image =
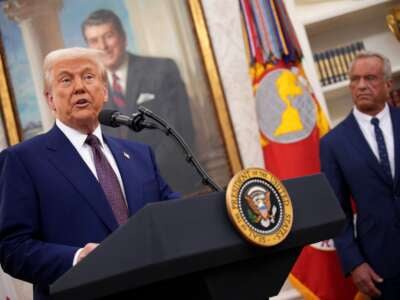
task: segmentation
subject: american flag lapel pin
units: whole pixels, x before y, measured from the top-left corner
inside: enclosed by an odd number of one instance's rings
[[[123,156],[124,155],[126,159],[130,159],[130,155],[126,152],[123,152]]]

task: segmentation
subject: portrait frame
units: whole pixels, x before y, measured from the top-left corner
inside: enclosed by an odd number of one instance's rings
[[[11,94],[10,84],[9,83],[5,65],[4,52],[1,41],[0,42],[0,115],[2,116],[2,120],[3,124],[0,124],[4,130],[7,145],[13,145],[17,143],[21,140],[20,138],[19,125],[17,121],[15,106]]]
[[[242,164],[237,143],[235,137],[221,81],[211,43],[202,5],[200,0],[188,0],[187,3],[190,15],[192,19],[194,32],[197,39],[199,51],[203,65],[213,105],[216,113],[216,117],[220,132],[223,140],[227,159],[232,175],[242,169]],[[9,73],[7,69],[5,49],[2,46],[2,38],[0,40],[0,108],[4,123],[4,127],[8,145],[13,145],[21,141],[22,138],[18,112]]]

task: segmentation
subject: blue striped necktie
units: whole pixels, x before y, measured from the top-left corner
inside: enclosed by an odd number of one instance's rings
[[[389,159],[387,149],[382,130],[379,126],[379,119],[375,117],[371,118],[371,123],[374,127],[375,135],[377,143],[380,161],[380,163],[384,170],[387,175],[391,178],[392,178]]]
[[[124,198],[120,184],[116,175],[101,149],[99,140],[94,134],[89,134],[85,142],[90,146],[93,153],[94,161],[97,174],[99,182],[103,190],[115,216],[117,221],[119,225],[126,223],[128,216],[128,210]]]

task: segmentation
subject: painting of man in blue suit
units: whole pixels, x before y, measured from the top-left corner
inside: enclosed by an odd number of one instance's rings
[[[344,232],[335,238],[335,243],[341,262],[344,273],[350,276],[360,291],[373,298],[382,299],[400,299],[400,110],[387,104],[392,86],[390,61],[381,54],[372,52],[362,52],[357,55],[349,69],[350,89],[354,105],[352,113],[321,140],[321,162],[322,170],[326,175],[347,216],[347,222]],[[356,213],[355,219],[351,201],[351,197],[354,201]]]
[[[4,271],[17,278],[33,283],[34,289],[34,299],[50,299],[48,286],[74,265],[79,262],[110,234],[147,203],[177,198],[178,194],[173,192],[159,174],[151,148],[147,145],[103,135],[98,120],[98,115],[108,98],[107,79],[101,51],[83,48],[69,48],[52,51],[46,56],[44,65],[45,87],[45,95],[49,106],[56,119],[54,127],[48,132],[4,150],[0,155],[0,262]]]

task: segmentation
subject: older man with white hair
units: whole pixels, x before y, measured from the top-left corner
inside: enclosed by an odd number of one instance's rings
[[[49,285],[88,254],[105,238],[148,202],[166,200],[178,197],[160,177],[151,148],[146,145],[104,136],[99,125],[98,116],[107,98],[107,82],[105,69],[102,63],[102,51],[82,48],[70,48],[53,51],[46,56],[44,64],[46,99],[56,119],[54,127],[48,132],[0,152],[0,262],[4,271],[17,278],[33,283],[34,287],[34,299],[49,299]]]
[[[335,238],[335,243],[344,274],[351,276],[358,289],[363,293],[375,299],[395,300],[400,299],[400,165],[400,110],[387,104],[392,86],[390,61],[380,53],[372,52],[362,52],[357,55],[349,69],[349,86],[354,106],[349,116],[321,139],[321,165],[346,215],[346,226],[342,233]],[[353,218],[353,207],[355,203],[357,218]]]

